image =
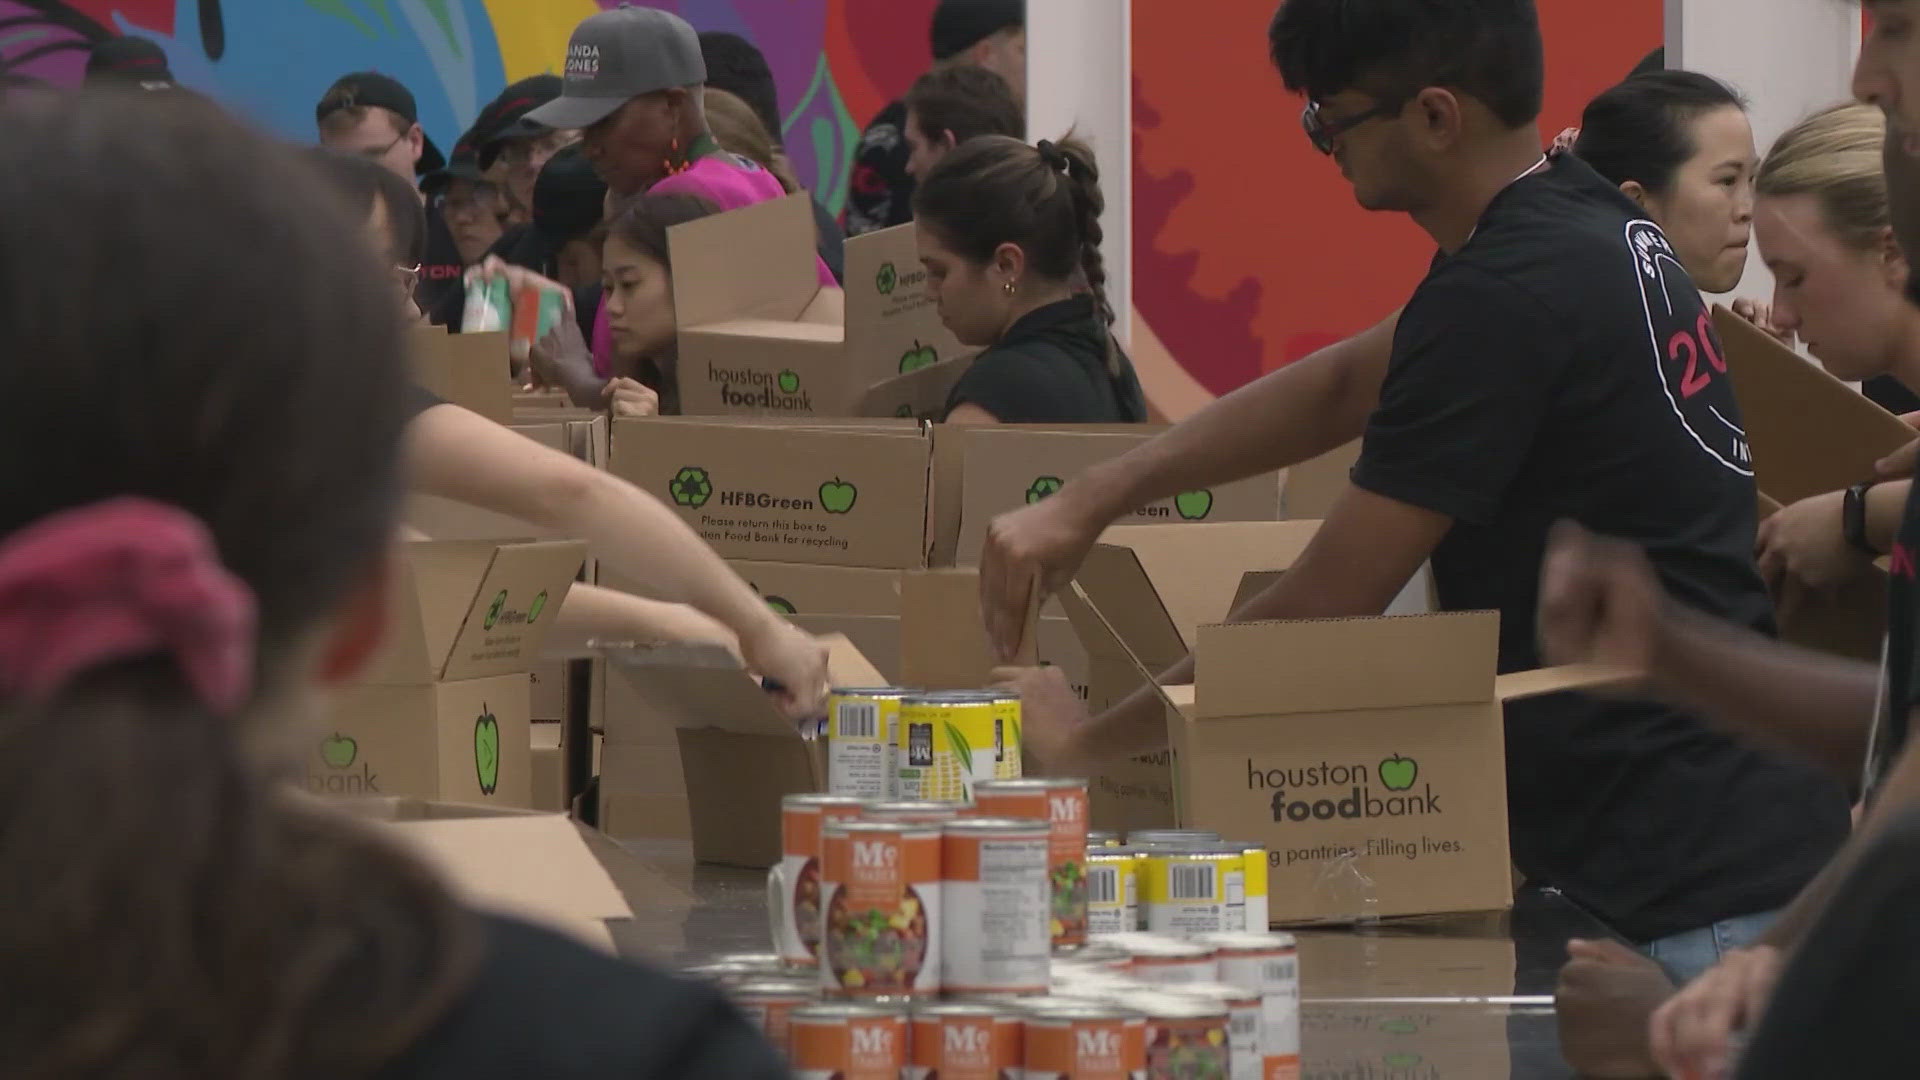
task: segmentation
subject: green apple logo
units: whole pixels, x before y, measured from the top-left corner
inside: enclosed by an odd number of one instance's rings
[[[336,769],[345,769],[353,763],[357,756],[357,741],[353,738],[336,733],[320,742],[320,754],[324,762],[330,767]]]
[[[1384,1021],[1380,1026],[1380,1030],[1385,1033],[1403,1035],[1418,1033],[1419,1027],[1413,1020],[1405,1018],[1397,1018]]]
[[[899,373],[904,374],[934,365],[938,362],[937,350],[931,345],[923,345],[916,339],[913,347],[902,354],[899,365]]]
[[[707,471],[699,467],[683,467],[669,484],[669,492],[673,502],[679,506],[697,509],[703,506],[710,498],[712,490]]]
[[[497,719],[483,701],[483,713],[477,718],[474,730],[474,746],[477,778],[481,793],[491,796],[496,790],[499,776],[500,756],[500,734]]]
[[[1396,1052],[1388,1054],[1383,1057],[1383,1063],[1390,1069],[1410,1069],[1418,1066],[1424,1061],[1420,1054],[1405,1052]]]
[[[548,592],[544,590],[537,594],[531,603],[527,615],[527,621],[530,626],[535,622],[543,611],[548,601]]]
[[[1396,755],[1379,762],[1378,770],[1382,784],[1390,790],[1399,791],[1406,790],[1412,786],[1418,774],[1417,761]]]
[[[897,285],[898,277],[895,265],[891,262],[887,262],[880,267],[876,275],[876,286],[879,293],[884,296],[891,294]]]
[[[797,374],[791,370],[784,370],[777,376],[777,384],[782,393],[789,394],[796,393],[800,387],[800,380]]]
[[[1174,500],[1176,509],[1182,519],[1192,521],[1203,520],[1209,515],[1213,504],[1213,494],[1208,490],[1203,489],[1179,494]]]
[[[909,404],[901,404],[896,411],[896,416],[900,418],[912,418],[914,414],[912,408]]]
[[[1062,488],[1064,483],[1060,478],[1052,476],[1042,476],[1035,479],[1025,493],[1025,503],[1030,504],[1036,503],[1056,493]]]
[[[490,630],[494,628],[504,609],[508,596],[508,591],[503,589],[495,597],[484,619],[483,629]]]
[[[854,484],[846,483],[837,477],[833,480],[822,484],[819,489],[819,496],[823,507],[829,514],[847,514],[853,507],[857,498],[857,489]]]
[[[789,600],[776,596],[765,596],[765,601],[771,609],[783,615],[794,615],[798,612]]]

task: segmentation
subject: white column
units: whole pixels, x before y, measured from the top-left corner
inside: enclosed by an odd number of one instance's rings
[[[1667,66],[1702,72],[1724,80],[1748,98],[1758,152],[1764,156],[1775,138],[1808,114],[1847,99],[1853,62],[1860,44],[1861,12],[1857,4],[1808,0],[1665,0]],[[1750,249],[1748,271],[1733,295],[1769,299],[1774,284],[1755,247]]]
[[[1028,0],[1026,21],[1028,56],[1027,122],[1029,141],[1057,137],[1072,129],[1092,146],[1098,159],[1106,208],[1102,221],[1104,237],[1102,249],[1108,275],[1106,289],[1111,307],[1120,316],[1113,327],[1123,345],[1131,345],[1131,70],[1131,0]]]

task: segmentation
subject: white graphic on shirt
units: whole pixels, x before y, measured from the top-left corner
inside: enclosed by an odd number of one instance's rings
[[[1658,225],[1642,218],[1627,223],[1624,236],[1633,257],[1644,308],[1654,366],[1675,415],[1695,441],[1721,464],[1740,475],[1752,477],[1751,451],[1742,426],[1729,418],[1733,403],[1731,383],[1711,319],[1697,291]]]

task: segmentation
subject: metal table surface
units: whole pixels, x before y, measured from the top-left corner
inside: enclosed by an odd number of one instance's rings
[[[1557,1080],[1574,1075],[1561,1060],[1551,996],[1567,938],[1609,936],[1592,918],[1553,895],[1530,891],[1506,914],[1392,920],[1366,931],[1301,931],[1303,1080]],[[695,865],[685,843],[642,841],[621,844],[645,868],[645,883],[621,882],[635,911],[632,923],[615,932],[621,951],[672,965],[695,963],[728,953],[767,951],[770,947],[763,872]]]

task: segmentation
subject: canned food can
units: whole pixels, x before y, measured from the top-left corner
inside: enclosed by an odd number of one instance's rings
[[[1122,846],[1121,836],[1118,832],[1107,830],[1090,830],[1088,834],[1088,842],[1090,847],[1115,847]]]
[[[996,764],[995,777],[1002,780],[1017,779],[1023,777],[1022,701],[1017,693],[988,691],[995,708],[996,744],[999,748]]]
[[[735,961],[713,961],[685,967],[680,970],[687,976],[729,988],[765,978],[769,973],[759,966]]]
[[[829,694],[827,705],[828,781],[829,792],[871,800],[891,799],[898,793],[897,734],[900,702],[908,692],[897,688],[834,688]]]
[[[791,967],[808,967],[816,965],[821,924],[821,879],[824,825],[829,822],[858,819],[865,804],[855,798],[822,794],[792,794],[782,798],[782,861],[769,872],[769,911],[775,944],[784,962]]]
[[[1135,830],[1128,833],[1126,841],[1129,846],[1137,846],[1161,843],[1219,843],[1223,838],[1216,831],[1195,829],[1153,829],[1151,830]]]
[[[1228,1010],[1228,1042],[1230,1058],[1230,1080],[1265,1080],[1266,1074],[1259,1038],[1263,1019],[1263,997],[1257,990],[1221,983],[1200,983],[1167,988],[1165,992],[1217,1002]]]
[[[1297,944],[1293,935],[1274,932],[1206,935],[1196,941],[1216,948],[1220,982],[1258,990],[1262,997],[1261,1046],[1266,1077],[1296,1080],[1300,1069],[1300,987]]]
[[[1089,847],[1087,857],[1087,928],[1090,939],[1136,930],[1139,924],[1137,854],[1131,847]]]
[[[1128,973],[1141,981],[1163,986],[1219,982],[1215,951],[1212,947],[1188,942],[1142,943],[1130,947],[1132,962]]]
[[[830,997],[901,998],[938,993],[941,976],[941,839],[938,827],[893,823],[841,821],[825,825],[822,882],[823,924],[819,971],[823,989]]]
[[[1131,967],[1131,954],[1125,949],[1104,940],[1090,942],[1082,945],[1055,949],[1053,955],[1055,966],[1119,973],[1125,974]]]
[[[976,812],[984,815],[1042,820],[1049,823],[1050,929],[1055,947],[1076,945],[1086,942],[1088,911],[1087,855],[1088,789],[1085,779],[1038,778],[977,783],[975,792]]]
[[[729,989],[728,996],[754,1023],[783,1056],[790,1057],[792,1052],[790,1025],[793,1011],[817,1001],[817,986],[805,979],[774,979],[748,982]]]
[[[732,964],[739,964],[764,972],[769,975],[778,976],[785,972],[785,959],[776,953],[736,953],[720,955],[714,958],[713,963]]]
[[[1147,931],[1147,909],[1145,893],[1145,884],[1151,853],[1150,849],[1129,844],[1135,852],[1134,870],[1137,896],[1135,930],[1143,933]]]
[[[1246,930],[1244,889],[1244,854],[1237,844],[1173,849],[1150,850],[1140,887],[1148,931],[1184,935]]]
[[[898,755],[900,799],[954,802],[971,802],[976,782],[998,778],[1002,761],[1009,751],[1006,718],[994,694],[977,692],[944,692],[906,696],[900,703]],[[1010,752],[1017,759],[1020,750],[1016,738]]]
[[[1244,889],[1247,932],[1264,933],[1268,931],[1270,914],[1269,899],[1269,882],[1270,864],[1269,853],[1263,845],[1242,841],[1239,845],[1243,852]]]
[[[943,938],[945,987],[950,993],[978,995],[1035,995],[1045,993],[1049,984],[1048,873],[1049,828],[1043,821],[971,818],[950,822],[941,827],[941,853],[946,924]]]
[[[869,803],[862,814],[862,820],[899,822],[919,824],[942,824],[955,819],[967,808],[965,804],[941,802],[893,800]]]
[[[1229,1040],[1230,1013],[1222,1003],[1198,997],[1150,991],[1130,996],[1123,1005],[1146,1015],[1146,1066],[1144,1076],[1151,1080],[1186,1080],[1197,1077],[1227,1078],[1230,1074],[1231,1056]]]
[[[1137,1080],[1146,1073],[1146,1017],[1137,1011],[1108,1005],[1068,1005],[1064,1007],[1035,1009],[1025,1020],[1025,1080]]]
[[[911,1015],[910,1066],[903,1074],[903,1080],[997,1080],[1018,1074],[1023,1062],[1024,1019],[1016,1010],[985,1002],[953,1002],[914,1008]]]
[[[822,1003],[796,1008],[789,1016],[792,1067],[798,1080],[897,1080],[908,1063],[908,1016],[903,1009],[866,1004]]]

